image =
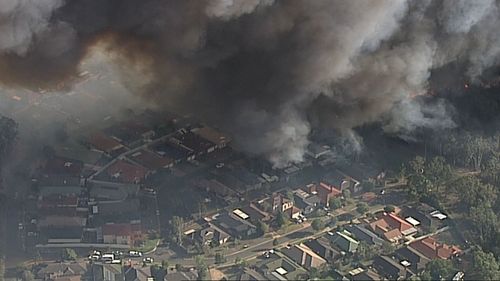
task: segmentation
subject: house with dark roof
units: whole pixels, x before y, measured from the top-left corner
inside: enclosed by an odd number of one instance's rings
[[[90,270],[91,276],[90,280],[95,281],[124,281],[125,279],[123,268],[120,264],[111,264],[95,263],[90,264]]]
[[[339,231],[335,232],[330,238],[332,243],[336,246],[341,250],[345,252],[350,253],[356,252],[358,246],[359,246],[360,242],[354,238],[352,234],[346,230],[344,230],[340,232]]]
[[[87,270],[86,269],[85,264],[74,262],[66,263],[60,262],[62,263],[56,262],[58,263],[50,263],[38,270],[35,274],[37,279],[48,280],[53,280],[59,277],[80,277],[86,274]]]
[[[120,154],[125,151],[126,151],[126,148],[118,141],[101,133],[97,133],[93,135],[92,135],[87,141],[91,148],[96,151],[104,153],[111,156],[116,156]]]
[[[196,280],[198,279],[198,275],[196,271],[194,270],[193,270],[186,272],[180,271],[176,271],[167,273],[164,278],[164,281],[185,281]]]
[[[262,260],[256,264],[256,271],[261,274],[266,278],[262,280],[298,280],[300,276],[304,276],[307,272],[302,267],[297,264],[292,260],[286,257],[278,255],[274,253],[269,255],[269,258]]]
[[[379,275],[390,280],[399,280],[408,278],[409,276],[413,275],[411,271],[397,261],[387,256],[376,256],[373,261],[373,266],[377,271]]]
[[[194,152],[190,148],[183,146],[171,139],[167,141],[161,142],[152,146],[151,149],[161,156],[166,157],[174,160],[176,164],[184,160],[194,160],[196,156]]]
[[[176,144],[187,148],[191,151],[196,155],[200,155],[207,154],[212,152],[216,150],[217,145],[189,131],[190,132],[181,132],[174,135],[175,136],[169,140]]]
[[[330,243],[329,239],[325,237],[318,237],[320,238],[310,240],[304,243],[304,244],[321,257],[329,262],[331,262],[340,256],[340,252],[335,249]]]
[[[255,270],[247,267],[245,268],[244,268],[237,279],[239,281],[257,281],[266,280],[268,279]]]
[[[84,166],[83,162],[78,160],[61,157],[57,156],[54,156],[46,160],[45,164],[42,170],[42,173],[48,175],[64,175],[76,177],[80,177]]]
[[[216,145],[216,147],[220,149],[226,147],[227,145],[231,140],[231,138],[220,132],[210,127],[205,127],[193,129],[192,132],[199,136],[200,137]]]
[[[353,234],[359,241],[363,241],[367,243],[369,245],[382,245],[383,241],[380,237],[379,237],[373,232],[361,225],[348,225],[346,228],[349,232]]]
[[[376,281],[384,279],[378,274],[372,270],[368,269],[368,270],[360,268],[356,268],[358,269],[351,270],[349,273],[349,280],[356,281]]]
[[[135,267],[131,265],[127,265],[123,267],[124,275],[124,281],[154,281],[154,277],[152,276],[151,267]]]
[[[229,240],[231,236],[223,230],[212,224],[208,224],[206,227],[200,230],[195,233],[195,239],[196,239],[203,245],[213,245],[215,246],[224,244]]]
[[[305,216],[313,212],[319,205],[321,201],[318,195],[316,194],[311,194],[302,189],[297,189],[293,191],[294,197],[294,205],[299,208],[301,209]]]
[[[414,249],[410,247],[402,247],[404,248],[400,248],[395,251],[395,255],[401,260],[399,261],[406,261],[410,264],[409,267],[410,267],[412,271],[417,272],[425,268],[426,264],[431,261],[430,260],[430,259],[426,257],[426,256]]]
[[[240,239],[245,239],[250,237],[256,233],[256,227],[248,221],[243,219],[232,213],[228,212],[224,212],[218,216],[215,220],[211,221],[212,224],[221,229],[225,232],[231,235],[232,237]]]
[[[150,139],[154,137],[155,133],[151,127],[147,126],[143,123],[139,122],[135,120],[129,120],[127,121],[121,122],[106,129],[104,131],[106,135],[118,141],[124,145],[128,147],[136,147],[140,145],[145,141]]]
[[[284,254],[298,264],[308,269],[317,268],[326,263],[327,261],[322,257],[316,253],[310,248],[304,244],[299,244],[288,248],[282,249],[283,254]]]

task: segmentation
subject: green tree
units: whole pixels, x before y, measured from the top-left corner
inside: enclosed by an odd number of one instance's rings
[[[395,206],[391,205],[387,205],[384,207],[384,211],[388,213],[391,213],[395,211]]]
[[[161,265],[162,269],[167,273],[168,273],[169,266],[169,262],[166,260],[162,260]]]
[[[329,203],[329,208],[333,210],[334,210],[338,209],[342,207],[342,202],[340,198],[336,197],[334,198],[330,198]]]
[[[480,238],[482,243],[495,239],[495,235],[498,228],[498,218],[497,216],[489,204],[481,204],[476,207],[472,207],[470,211],[470,217],[477,229],[479,233]]]
[[[62,256],[61,256],[63,260],[75,260],[77,259],[77,255],[74,249],[68,248],[64,248],[62,252]]]
[[[342,192],[343,197],[346,199],[350,199],[351,197],[351,191],[347,189],[344,189]]]
[[[294,195],[292,191],[291,190],[287,190],[286,193],[286,198],[290,200],[292,202],[294,202]]]
[[[311,224],[312,228],[316,231],[319,231],[325,228],[325,224],[324,223],[321,219],[317,218],[313,220]]]
[[[21,274],[21,280],[24,281],[32,281],[34,280],[34,276],[32,272],[29,270],[23,270]]]
[[[203,257],[204,256],[198,255],[196,256],[195,257],[195,262],[196,268],[198,272],[198,280],[207,280],[208,278],[208,267]]]
[[[180,264],[175,264],[175,267],[176,271],[182,271],[183,270],[183,266]]]
[[[471,165],[477,171],[481,171],[482,162],[484,158],[487,154],[492,152],[496,147],[496,142],[491,138],[485,137],[481,135],[474,135],[470,133],[464,133],[462,142],[463,146],[463,151],[465,158],[466,163]]]
[[[226,259],[224,255],[222,255],[224,254],[219,252],[215,254],[215,263],[217,264],[221,264],[227,261],[226,260]]]
[[[257,224],[257,230],[260,235],[262,235],[266,234],[269,230],[269,226],[265,223],[261,221],[260,220]]]
[[[369,209],[367,203],[363,202],[361,202],[357,204],[357,206],[356,211],[361,214],[364,215]]]
[[[392,243],[385,241],[383,241],[382,246],[382,253],[386,255],[393,253],[395,251],[395,247]]]
[[[500,264],[492,253],[486,253],[478,248],[473,251],[473,271],[474,277],[478,280],[500,280]]]
[[[426,266],[426,271],[428,271],[433,281],[434,280],[443,280],[441,279],[449,280],[454,272],[453,264],[450,260],[436,259],[435,260],[431,260]]]
[[[284,214],[281,212],[279,212],[276,217],[276,225],[277,223],[278,227],[282,227],[286,224],[286,220]]]
[[[173,216],[170,222],[171,227],[177,244],[179,244],[181,247],[182,245],[182,239],[184,224],[184,219],[181,217],[177,216]]]
[[[375,187],[375,183],[371,180],[366,180],[362,182],[362,187],[365,192],[369,192],[373,191]]]
[[[279,245],[279,239],[278,238],[274,238],[273,241],[273,246],[275,246]]]
[[[362,241],[361,241],[357,248],[356,253],[357,256],[362,260],[369,260],[373,258],[377,252],[374,246],[368,245],[366,242]]]

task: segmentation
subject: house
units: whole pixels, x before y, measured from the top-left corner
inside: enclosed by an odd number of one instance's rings
[[[127,121],[121,122],[108,128],[104,130],[105,134],[114,139],[118,141],[124,145],[128,147],[136,147],[143,143],[144,141],[149,140],[154,137],[155,133],[153,129],[147,126],[140,122],[133,120],[129,120]]]
[[[255,270],[250,268],[244,268],[242,272],[240,274],[238,279],[236,280],[241,281],[255,281],[268,280],[264,276]]]
[[[215,179],[203,179],[201,180],[196,182],[196,185],[201,188],[205,190],[207,193],[212,194],[224,200],[230,200],[232,196],[233,197],[237,195],[237,193],[233,190],[219,181]]]
[[[363,226],[359,225],[349,225],[346,227],[348,231],[354,235],[358,240],[366,242],[369,245],[381,245],[383,244],[383,240],[374,233],[368,229]]]
[[[170,140],[161,142],[151,147],[151,149],[161,156],[166,157],[175,161],[176,164],[183,160],[194,160],[196,156],[194,152],[189,148],[175,142],[175,140]]]
[[[356,251],[358,246],[360,242],[355,239],[350,232],[349,232],[345,230],[341,232],[338,231],[332,235],[330,239],[331,239],[332,243],[340,249],[345,252],[352,253]]]
[[[230,235],[235,238],[241,239],[245,239],[251,236],[256,233],[256,227],[248,221],[241,218],[233,213],[225,212],[221,214],[214,220],[212,222],[214,225]]]
[[[442,244],[438,242],[432,237],[426,237],[426,238],[413,242],[408,246],[419,252],[425,256],[430,260],[438,258],[443,259],[448,259],[461,253],[461,250],[456,246],[450,246],[446,244]]]
[[[403,248],[396,249],[395,254],[401,261],[405,260],[406,261],[410,264],[409,266],[412,271],[417,272],[425,268],[426,264],[430,261],[430,259],[426,257],[426,256],[414,249],[410,247],[403,247]]]
[[[210,127],[204,127],[200,128],[194,129],[191,131],[200,137],[214,144],[215,144],[218,149],[221,149],[227,146],[228,143],[231,142],[231,138],[216,130]]]
[[[321,257],[329,262],[331,262],[337,257],[341,254],[340,253],[330,245],[330,242],[328,238],[324,237],[320,237],[320,238],[310,240],[304,243],[304,244]]]
[[[93,150],[104,153],[111,156],[116,156],[125,151],[126,151],[126,148],[118,141],[101,133],[96,133],[89,138],[88,141],[89,144]]]
[[[368,269],[368,270],[360,268],[357,268],[350,271],[349,272],[349,280],[358,281],[375,281],[382,280],[382,277],[378,274],[372,270]]]
[[[212,245],[212,243],[216,243],[213,245],[221,245],[227,242],[231,236],[227,233],[213,224],[209,224],[208,226],[200,230],[196,233],[196,239],[203,245]]]
[[[154,281],[154,277],[152,275],[151,271],[151,267],[136,267],[129,265],[128,265],[123,268],[124,274],[124,281]]]
[[[103,243],[108,244],[116,244],[129,245],[130,247],[134,247],[138,241],[142,240],[142,231],[140,223],[109,223],[102,226]]]
[[[399,263],[395,260],[387,256],[376,256],[373,261],[373,266],[377,271],[379,275],[390,280],[397,280],[404,279],[412,275],[412,272],[407,269],[406,267]]]
[[[95,219],[106,222],[110,221],[119,222],[129,222],[140,218],[140,200],[137,198],[129,198],[122,201],[99,201],[97,205],[92,206],[92,213],[95,217]]]
[[[329,146],[325,145],[320,145],[316,143],[312,143],[308,145],[306,152],[306,154],[314,159],[319,159],[320,157],[328,154],[331,153],[331,150]]]
[[[300,276],[304,276],[307,272],[297,264],[288,258],[273,253],[268,256],[270,257],[261,261],[256,264],[256,271],[264,276],[265,278],[260,280],[298,280]]]
[[[95,263],[90,264],[90,270],[91,276],[90,280],[95,281],[124,281],[125,279],[124,273],[121,264],[109,264]]]
[[[138,165],[133,164],[129,162],[122,160],[117,160],[106,169],[103,173],[106,179],[113,181],[131,184],[136,184],[142,182],[147,177],[149,173],[147,169]]]
[[[83,275],[85,275],[86,271],[85,264],[74,262],[68,263],[59,262],[55,263],[50,263],[38,270],[35,275],[37,279],[48,280],[53,280],[60,277],[77,277],[78,279]]]
[[[297,189],[293,191],[294,197],[294,205],[299,208],[301,209],[305,216],[313,212],[319,205],[321,201],[318,195],[316,194],[311,194],[301,189]]]
[[[268,222],[271,218],[271,217],[267,212],[263,211],[257,207],[254,203],[249,203],[249,204],[242,207],[240,209],[249,216],[249,220],[254,224],[258,223],[259,221],[264,222]]]
[[[317,268],[326,263],[327,261],[319,255],[314,252],[314,251],[304,244],[298,244],[300,245],[295,245],[289,248],[282,249],[283,254],[284,254],[298,264],[308,269]]]
[[[388,241],[393,242],[397,242],[405,236],[413,234],[418,231],[413,226],[413,225],[402,219],[393,213],[384,213],[379,219],[369,224],[371,229],[371,230],[378,234]]]
[[[415,206],[410,206],[404,207],[401,213],[405,218],[412,218],[418,221],[421,226],[429,230],[432,229],[438,229],[443,226],[443,219],[438,219],[444,217],[433,215],[436,209],[424,203],[420,203],[419,205]]]
[[[182,132],[175,135],[170,141],[176,144],[186,148],[193,152],[196,155],[201,155],[210,153],[214,151],[217,147],[217,145],[197,135],[192,132]]]
[[[284,213],[290,220],[296,220],[300,219],[301,214],[301,210],[298,208],[294,206],[290,207],[292,208],[287,209]]]
[[[183,281],[198,280],[198,275],[196,271],[192,270],[187,272],[180,271],[170,272],[165,275],[164,280],[165,281]]]
[[[272,210],[273,213],[283,213],[292,208],[294,203],[289,199],[279,193],[274,193],[271,198]]]
[[[84,166],[83,162],[78,160],[72,159],[56,156],[47,159],[45,164],[41,172],[46,175],[63,175],[75,177],[80,177]]]
[[[148,169],[151,173],[161,169],[167,169],[173,167],[174,160],[164,156],[161,156],[151,151],[142,149],[136,152],[129,156],[129,158],[132,162],[137,164],[143,167]]]
[[[327,207],[329,206],[329,200],[332,198],[338,197],[342,195],[342,192],[337,188],[332,185],[322,182],[318,183],[320,184],[311,184],[307,185],[307,186],[309,193],[316,193],[320,199],[320,203]]]

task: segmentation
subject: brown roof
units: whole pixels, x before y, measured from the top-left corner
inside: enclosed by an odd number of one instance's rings
[[[92,146],[98,150],[106,152],[110,152],[120,148],[124,146],[121,143],[116,140],[101,133],[98,133],[91,136],[88,141]]]
[[[106,224],[102,226],[102,231],[103,235],[107,235],[126,236],[132,236],[135,232],[139,232],[140,230],[140,225],[138,224],[122,223],[113,224],[115,223],[111,224]]]
[[[46,161],[43,171],[46,174],[63,174],[68,175],[79,176],[83,168],[83,162],[76,160],[67,158],[59,157],[54,157]]]
[[[207,140],[217,145],[221,145],[229,143],[231,139],[222,133],[212,128],[208,127],[204,127],[196,130],[194,133]]]
[[[445,259],[449,258],[453,255],[460,253],[462,251],[456,246],[451,246],[444,244],[439,243],[432,237],[425,237],[427,238],[411,243],[410,246],[411,247],[430,259],[438,258]]]
[[[127,162],[123,160],[118,160],[107,168],[105,172],[111,177],[118,179],[122,182],[129,183],[136,183],[141,181],[145,179],[146,175],[148,174],[148,170],[146,168]]]
[[[167,167],[172,164],[175,161],[167,157],[163,157],[153,152],[146,150],[140,150],[130,156],[130,159],[144,167],[145,167],[151,170],[155,170]]]

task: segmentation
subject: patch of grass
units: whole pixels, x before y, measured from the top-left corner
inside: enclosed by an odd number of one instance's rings
[[[160,239],[149,239],[144,241],[142,246],[137,250],[143,252],[145,253],[153,250],[159,242]]]

